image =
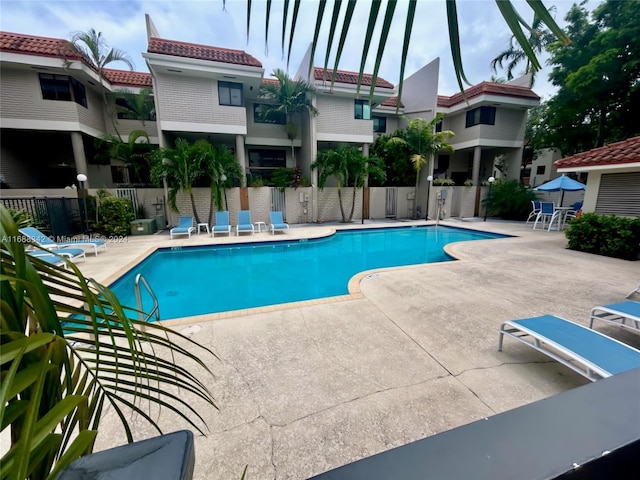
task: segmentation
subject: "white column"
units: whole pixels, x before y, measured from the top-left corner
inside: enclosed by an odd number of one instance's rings
[[[71,139],[75,165],[77,174],[83,174],[87,175],[88,171],[86,158],[82,136],[81,132],[71,132]],[[89,188],[89,179],[85,183],[85,188]]]
[[[241,168],[242,173],[241,186],[246,186],[246,168],[245,147],[244,136],[239,133],[236,137],[236,157],[238,161]]]
[[[481,147],[477,145],[474,149],[473,157],[472,176],[473,186],[480,186],[480,181],[479,176],[481,156]]]

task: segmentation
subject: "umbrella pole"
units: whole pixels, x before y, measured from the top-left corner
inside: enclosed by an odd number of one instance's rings
[[[565,193],[564,189],[562,191],[561,189],[561,194],[560,205],[558,206],[562,207],[563,206],[563,202],[564,194]]]

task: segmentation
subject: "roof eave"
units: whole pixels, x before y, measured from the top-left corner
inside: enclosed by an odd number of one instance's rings
[[[162,54],[143,52],[142,55],[147,61],[149,67],[158,66],[169,68],[183,69],[191,71],[206,72],[225,74],[234,74],[252,78],[263,78],[264,68],[260,67],[198,59]]]
[[[593,165],[571,166],[562,167],[558,166],[557,171],[561,173],[566,172],[587,172],[592,171],[615,170],[640,170],[640,161],[636,162],[601,165]]]

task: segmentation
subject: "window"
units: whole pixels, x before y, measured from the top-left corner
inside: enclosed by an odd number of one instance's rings
[[[441,118],[436,122],[435,127],[435,131],[438,132],[442,132],[443,124],[443,119]]]
[[[542,166],[538,166],[536,172],[537,175],[541,175],[545,174],[546,166],[544,165],[540,165]]]
[[[355,100],[354,119],[362,119],[369,120],[371,119],[370,106],[368,101],[362,100]]]
[[[218,81],[219,105],[239,106],[243,106],[243,97],[242,92],[243,86],[239,83],[226,82]]]
[[[278,168],[286,167],[286,152],[283,150],[249,150],[249,171],[253,178],[259,177],[269,181],[274,170]]]
[[[496,108],[483,106],[467,111],[466,116],[466,128],[468,128],[480,124],[491,125],[495,125],[495,120]]]
[[[254,123],[266,123],[271,124],[286,125],[286,115],[282,112],[274,112],[271,114],[269,119],[264,119],[262,116],[261,107],[265,104],[261,104],[253,103],[254,111]]]
[[[65,75],[42,74],[39,74],[41,88],[43,99],[48,100],[69,101],[73,101],[87,108],[87,102],[85,89],[84,85],[76,80],[72,77]]]
[[[386,133],[386,117],[376,116],[375,116],[371,119],[373,119],[373,131],[377,133]]]

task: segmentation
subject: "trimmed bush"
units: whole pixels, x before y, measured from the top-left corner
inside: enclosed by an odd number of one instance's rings
[[[122,198],[112,197],[106,197],[101,202],[100,215],[101,213],[101,221],[97,228],[103,233],[108,236],[125,236],[129,235],[130,229],[130,224],[135,218],[133,207],[131,201]]]
[[[586,213],[579,217],[571,220],[565,234],[569,241],[568,248],[579,251],[629,260],[637,260],[640,255],[640,218],[634,219],[612,215],[599,215],[595,213]]]
[[[485,201],[489,214],[493,216],[499,216],[508,220],[525,220],[531,211],[532,205],[532,201],[536,199],[535,193],[521,184],[516,180],[507,180],[499,179],[492,185],[490,194]]]

